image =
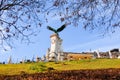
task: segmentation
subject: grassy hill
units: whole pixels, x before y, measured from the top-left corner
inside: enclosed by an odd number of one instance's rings
[[[73,70],[88,69],[99,69],[114,68],[120,68],[120,59],[91,59],[87,60],[83,60],[75,61],[70,61],[56,62],[58,63],[54,62],[46,62],[32,63],[16,64],[0,64],[0,74],[9,75],[14,75],[23,73],[23,72],[31,74],[31,73],[44,72],[45,72],[51,69],[54,69],[58,71],[67,70]]]

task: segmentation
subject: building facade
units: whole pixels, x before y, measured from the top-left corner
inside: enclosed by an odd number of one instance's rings
[[[109,51],[105,52],[100,52],[99,50],[92,52],[77,53],[73,52],[63,52],[62,46],[62,42],[63,40],[59,37],[60,36],[56,34],[52,34],[50,37],[51,43],[50,48],[48,48],[46,55],[46,61],[56,61],[71,60],[78,60],[85,59],[100,58],[120,58],[120,49],[113,49]]]

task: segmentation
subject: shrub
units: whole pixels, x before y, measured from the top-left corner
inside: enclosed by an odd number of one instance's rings
[[[47,70],[46,66],[43,64],[36,64],[32,66],[30,66],[30,70],[33,70],[37,72],[42,72]]]

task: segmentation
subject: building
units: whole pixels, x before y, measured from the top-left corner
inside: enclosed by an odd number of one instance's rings
[[[80,53],[70,52],[63,52],[64,54],[64,60],[76,60],[87,59],[91,59],[95,56],[91,53],[89,52],[84,53]]]
[[[85,52],[81,53],[69,52],[63,52],[62,45],[62,41],[63,41],[59,36],[58,34],[52,34],[50,37],[51,41],[51,45],[50,48],[48,48],[46,56],[46,60],[49,61],[56,61],[71,60],[78,60],[85,59],[100,58],[120,58],[120,49],[116,49],[118,48],[110,50],[106,52],[100,52],[99,50],[92,52]]]
[[[51,45],[50,48],[48,48],[46,55],[46,60],[49,61],[57,61],[70,60],[74,60],[87,59],[93,58],[93,54],[85,53],[84,54],[80,53],[65,52],[63,52],[62,46],[62,42],[63,40],[56,34],[52,34],[50,37],[51,41]]]
[[[94,52],[94,56],[97,58],[112,58],[110,59],[115,58],[120,58],[120,49],[118,48],[114,48],[116,49],[112,49],[106,52],[102,52],[96,51]]]

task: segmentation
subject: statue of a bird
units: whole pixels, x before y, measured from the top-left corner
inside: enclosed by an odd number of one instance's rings
[[[49,26],[47,26],[47,29],[52,31],[58,35],[60,35],[58,33],[62,31],[66,26],[66,24],[63,25],[57,29],[55,29]]]

